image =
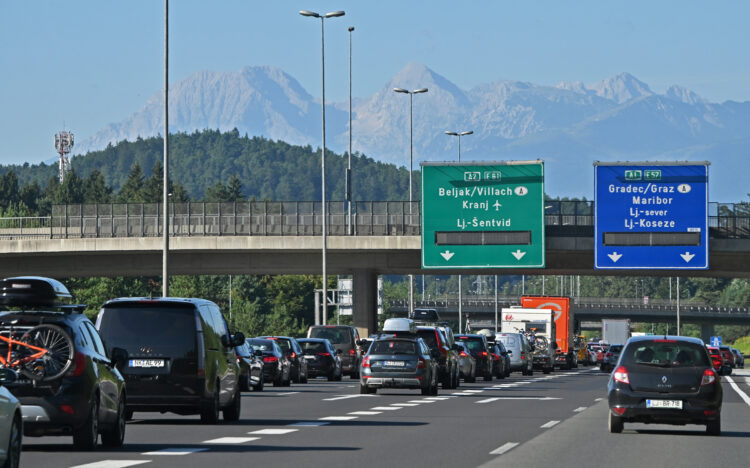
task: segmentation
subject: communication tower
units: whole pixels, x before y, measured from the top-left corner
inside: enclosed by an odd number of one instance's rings
[[[74,133],[66,131],[62,131],[54,135],[54,144],[59,156],[59,182],[62,183],[66,172],[70,171],[70,161],[67,155],[70,153],[71,149],[74,145]]]

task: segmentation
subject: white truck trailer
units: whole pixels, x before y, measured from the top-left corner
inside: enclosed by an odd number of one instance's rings
[[[630,321],[626,319],[602,319],[602,341],[608,344],[624,344],[631,337],[630,325]]]
[[[550,309],[537,309],[513,307],[502,309],[501,331],[507,333],[523,333],[540,338],[533,343],[536,349],[532,352],[534,368],[541,369],[546,375],[554,369],[555,355],[557,347],[554,317],[554,311]]]

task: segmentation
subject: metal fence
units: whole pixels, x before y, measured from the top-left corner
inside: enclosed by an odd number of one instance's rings
[[[322,204],[318,202],[261,202],[215,203],[174,203],[169,206],[169,228],[171,236],[316,236],[322,234]],[[51,217],[0,218],[0,239],[38,237],[58,238],[77,237],[150,237],[161,236],[163,227],[162,205],[158,203],[134,204],[81,204],[53,206]],[[351,221],[348,216],[345,201],[327,201],[327,233],[333,236],[346,235],[351,222],[353,235],[380,236],[420,235],[420,202],[388,201],[354,202]],[[556,228],[556,235],[584,235],[594,224],[594,205],[592,201],[546,201],[545,206],[545,224]],[[750,238],[750,203],[709,203],[709,228],[711,238]],[[567,231],[568,227],[578,228]]]

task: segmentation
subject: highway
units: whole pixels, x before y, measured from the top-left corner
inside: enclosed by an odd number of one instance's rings
[[[724,377],[723,434],[719,439],[705,435],[703,426],[654,426],[627,423],[623,434],[607,433],[606,375],[591,367],[545,374],[538,373],[526,378],[515,372],[509,379],[463,384],[458,390],[441,390],[437,397],[423,397],[418,392],[403,390],[379,391],[377,395],[359,395],[358,381],[345,378],[341,383],[316,380],[283,388],[268,386],[261,392],[243,393],[242,420],[234,424],[200,425],[197,417],[152,413],[137,413],[127,427],[125,446],[119,450],[74,451],[69,437],[24,438],[21,467],[84,467],[88,468],[242,466],[324,466],[328,467],[437,466],[602,466],[605,459],[607,466],[746,466],[750,413],[750,370],[736,370],[732,377]]]

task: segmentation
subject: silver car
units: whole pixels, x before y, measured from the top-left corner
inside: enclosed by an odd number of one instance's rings
[[[4,368],[0,370],[0,462],[3,467],[16,468],[19,466],[21,452],[23,429],[22,425],[21,404],[4,385],[16,381],[16,375],[14,371],[9,369]]]
[[[511,361],[510,366],[512,371],[519,371],[524,375],[533,375],[533,364],[531,346],[523,334],[519,333],[498,333],[495,337],[497,341],[501,341],[510,355]]]

